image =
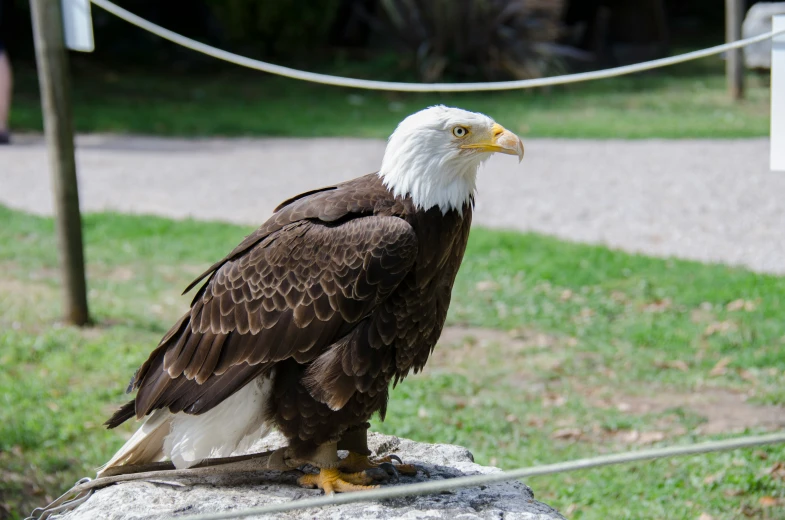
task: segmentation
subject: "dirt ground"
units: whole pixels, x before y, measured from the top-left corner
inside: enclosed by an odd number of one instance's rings
[[[686,411],[699,419],[699,424],[691,433],[700,434],[738,433],[751,428],[775,429],[785,427],[785,407],[751,403],[746,394],[719,387],[700,386],[689,392],[678,392],[642,382],[633,393],[624,388],[612,388],[607,385],[591,386],[576,376],[564,376],[571,378],[570,385],[579,390],[587,405],[602,409],[614,408],[620,412],[634,416],[649,414],[665,414],[656,426],[659,431],[641,433],[633,431],[620,432],[617,440],[626,443],[646,444],[686,433],[685,429],[666,413],[675,410]],[[516,353],[532,351],[524,357],[533,369],[527,371],[524,378],[528,388],[537,387],[541,367],[554,366],[563,355],[570,355],[563,350],[574,346],[574,339],[553,336],[539,332],[515,330],[510,332],[474,327],[446,327],[429,363],[429,370],[466,370],[467,362],[473,365],[484,365],[491,356],[490,351]],[[561,437],[586,437],[585,433],[566,428],[561,433]],[[558,407],[561,396],[549,396],[543,389],[543,399],[552,399]]]

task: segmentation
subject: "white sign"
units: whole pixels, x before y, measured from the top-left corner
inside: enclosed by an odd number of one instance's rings
[[[65,43],[68,48],[75,51],[90,52],[94,51],[94,43],[90,0],[61,0],[62,4]]]
[[[785,34],[781,34],[774,37],[772,41],[771,84],[771,107],[770,164],[771,170],[778,171],[785,171]],[[785,15],[777,15],[772,18],[772,31],[780,31],[785,30]]]

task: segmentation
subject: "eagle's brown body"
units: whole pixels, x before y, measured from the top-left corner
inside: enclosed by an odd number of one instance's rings
[[[282,204],[271,218],[190,286],[208,277],[194,298],[191,309],[173,326],[134,377],[130,389],[139,389],[136,398],[113,416],[108,423],[112,428],[135,415],[140,418],[158,409],[195,414],[205,413],[258,377],[274,374],[269,419],[286,435],[295,451],[310,452],[319,445],[338,440],[347,429],[363,424],[377,411],[384,417],[389,384],[423,368],[441,333],[449,305],[452,286],[465,250],[471,222],[472,204],[444,213],[437,207],[421,212],[409,198],[394,197],[375,173],[335,186],[303,194]]]

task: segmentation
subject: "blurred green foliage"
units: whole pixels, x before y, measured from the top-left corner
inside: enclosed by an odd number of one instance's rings
[[[743,103],[734,103],[727,94],[721,59],[712,58],[655,73],[634,75],[555,88],[504,92],[477,92],[461,94],[425,94],[365,91],[329,87],[228,67],[206,74],[169,72],[165,74],[134,71],[74,67],[74,122],[77,132],[105,132],[181,136],[386,137],[405,116],[432,104],[445,104],[488,114],[522,137],[598,138],[727,138],[767,136],[769,132],[770,94],[766,79],[748,75],[747,98]],[[42,131],[40,103],[33,70],[18,69],[10,126],[17,131]],[[371,66],[324,66],[315,70],[351,77],[399,80],[414,79],[397,75],[395,63],[378,61]]]
[[[217,19],[226,39],[236,45],[247,45],[256,42],[264,46],[264,52],[269,55],[286,55],[299,54],[323,48],[328,42],[331,27],[335,21],[341,0],[320,0],[316,2],[308,2],[300,0],[278,0],[270,2],[261,2],[257,0],[209,0],[210,11]]]

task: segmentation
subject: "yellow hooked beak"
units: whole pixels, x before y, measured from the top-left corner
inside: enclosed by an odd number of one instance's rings
[[[524,154],[524,147],[520,138],[515,134],[495,122],[492,128],[492,136],[489,141],[463,144],[460,148],[467,149],[477,149],[481,151],[493,153],[500,153],[518,156],[519,162],[522,161]]]

